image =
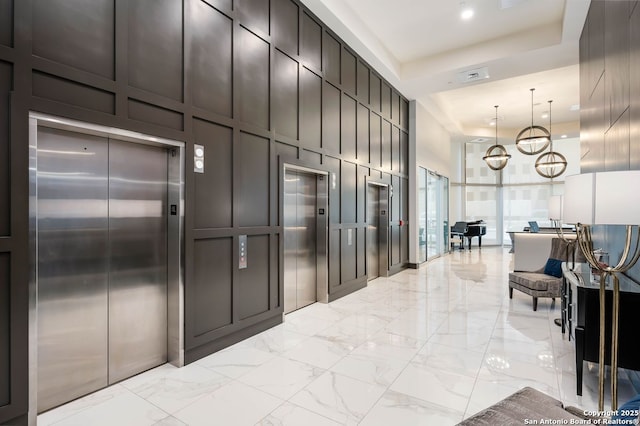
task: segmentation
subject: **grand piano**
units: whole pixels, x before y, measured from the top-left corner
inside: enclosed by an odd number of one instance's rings
[[[469,222],[459,221],[455,223],[451,230],[451,236],[454,237],[455,236],[461,239],[460,249],[463,250],[464,248],[464,239],[467,238],[469,250],[471,250],[471,245],[472,237],[478,236],[479,240],[479,246],[481,249],[482,236],[486,234],[486,224],[482,219],[477,221]]]

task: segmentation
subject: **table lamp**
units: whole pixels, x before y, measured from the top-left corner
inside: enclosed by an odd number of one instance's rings
[[[563,219],[565,223],[575,224],[578,243],[591,267],[599,271],[601,276],[599,293],[600,309],[599,366],[599,411],[604,409],[605,349],[605,322],[606,308],[605,301],[607,276],[611,276],[613,287],[611,351],[611,410],[617,410],[617,373],[618,351],[619,299],[619,283],[618,274],[628,271],[637,261],[640,255],[640,233],[637,226],[640,222],[640,170],[591,173],[569,176],[565,180],[565,192],[562,204]],[[626,225],[626,238],[618,263],[613,266],[601,264],[593,253],[592,225]]]

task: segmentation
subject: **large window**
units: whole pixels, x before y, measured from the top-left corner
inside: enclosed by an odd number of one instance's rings
[[[567,158],[568,166],[564,174],[554,179],[543,178],[535,170],[535,162],[538,155],[530,156],[520,153],[514,145],[505,145],[511,157],[506,168],[501,171],[492,171],[482,159],[487,149],[487,144],[469,143],[461,144],[457,158],[463,159],[460,168],[465,171],[460,181],[452,184],[452,204],[453,220],[463,220],[467,221],[484,220],[487,225],[487,233],[482,243],[493,244],[511,243],[506,233],[510,231],[520,231],[531,221],[537,221],[542,226],[549,226],[547,206],[549,196],[563,194],[564,177],[580,173],[580,142],[578,138],[554,139],[554,151],[560,152]]]

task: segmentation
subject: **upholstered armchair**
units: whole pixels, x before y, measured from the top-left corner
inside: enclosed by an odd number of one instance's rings
[[[537,311],[538,298],[543,297],[551,298],[554,300],[562,295],[562,273],[560,268],[561,262],[567,262],[569,258],[569,254],[571,249],[575,250],[575,245],[571,245],[558,238],[551,238],[551,248],[547,259],[544,260],[544,253],[541,258],[539,246],[541,242],[537,241],[527,250],[527,244],[517,245],[515,256],[533,256],[537,255],[539,259],[533,263],[541,266],[537,269],[529,271],[525,270],[518,270],[518,264],[523,262],[514,262],[514,272],[509,273],[509,297],[513,299],[513,290],[515,289],[532,296],[533,302],[533,310]],[[539,237],[531,237],[539,239]],[[534,246],[538,243],[538,247]]]

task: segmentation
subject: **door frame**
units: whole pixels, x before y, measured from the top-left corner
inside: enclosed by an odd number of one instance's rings
[[[329,257],[329,243],[328,236],[330,219],[329,214],[329,171],[318,169],[301,161],[293,161],[288,158],[285,162],[281,158],[279,170],[280,172],[279,181],[279,223],[282,230],[280,238],[279,262],[280,268],[280,292],[279,303],[284,315],[284,178],[287,170],[292,170],[309,174],[316,176],[317,188],[316,193],[317,209],[324,209],[324,215],[316,214],[316,296],[317,302],[328,303],[329,291],[328,279],[329,273],[328,261]],[[324,181],[324,185],[319,185],[320,181]]]
[[[168,152],[168,178],[167,205],[177,205],[177,215],[168,214],[167,233],[167,344],[168,362],[178,367],[184,366],[184,233],[185,179],[185,143],[135,132],[68,119],[30,111],[29,118],[29,281],[29,408],[28,414],[29,424],[36,424],[37,413],[38,353],[38,333],[37,314],[38,302],[37,261],[37,163],[38,127],[45,127],[98,136],[129,142],[166,148]]]
[[[391,184],[374,181],[368,178],[367,182],[366,201],[365,201],[367,210],[366,215],[368,219],[369,211],[368,213],[369,205],[368,192],[369,186],[373,186],[378,187],[380,196],[379,203],[379,212],[384,212],[384,214],[379,214],[378,247],[378,277],[389,277],[390,253],[389,241],[390,237],[390,212],[389,208],[391,204],[390,199],[393,189]],[[368,256],[366,256],[367,262],[367,277],[369,268],[368,261]],[[368,231],[366,237],[368,243]]]

